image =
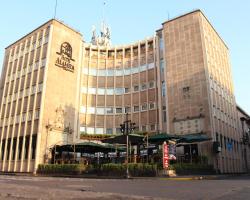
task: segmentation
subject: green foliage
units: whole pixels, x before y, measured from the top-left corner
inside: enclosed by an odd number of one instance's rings
[[[157,165],[153,164],[135,163],[136,164],[131,163],[129,165],[128,163],[129,172],[131,176],[156,176],[157,174]],[[100,170],[100,174],[103,175],[110,176],[108,175],[115,176],[124,176],[126,173],[126,164],[118,164],[110,163],[108,164],[104,164],[102,165]]]
[[[214,166],[206,164],[198,163],[176,163],[169,166],[169,169],[174,170],[175,170],[177,174],[209,174],[214,172],[213,167]]]
[[[86,165],[78,164],[39,164],[37,172],[40,174],[80,174],[87,170],[87,169]]]
[[[71,164],[39,164],[37,172],[40,174],[82,174],[84,175],[89,174],[101,176],[123,177],[126,175],[126,164],[122,164],[108,163],[108,164],[97,165],[93,165]],[[130,163],[129,165],[128,163],[129,172],[131,176],[156,176],[157,174],[157,165],[153,164],[149,164],[139,163],[134,164]]]

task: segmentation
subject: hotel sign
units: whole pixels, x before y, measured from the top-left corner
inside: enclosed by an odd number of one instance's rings
[[[72,57],[72,49],[71,45],[67,42],[63,42],[65,43],[62,43],[60,48],[60,52],[55,52],[59,55],[58,56],[56,60],[55,65],[61,68],[62,68],[67,71],[74,72],[74,65],[71,63],[75,61]]]
[[[163,144],[163,168],[166,169],[169,167],[169,154],[168,143],[167,145],[165,141]]]

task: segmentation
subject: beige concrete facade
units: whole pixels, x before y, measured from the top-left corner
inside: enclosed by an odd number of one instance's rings
[[[209,157],[209,162],[222,173],[244,172],[246,168],[240,151],[234,150],[240,143],[241,133],[238,124],[238,115],[234,95],[228,49],[222,40],[202,13],[198,10],[168,21],[162,24],[162,28],[153,37],[125,46],[97,46],[83,41],[81,34],[71,28],[56,20],[51,20],[46,23],[6,48],[0,86],[0,113],[1,117],[0,126],[0,171],[35,172],[39,163],[50,162],[50,150],[54,145],[65,144],[79,141],[82,134],[116,134],[120,132],[120,125],[125,119],[125,113],[129,113],[129,118],[136,123],[137,131],[154,133],[163,132],[174,134],[206,133],[212,138],[212,142],[207,142],[199,145],[199,153]],[[213,141],[218,141],[225,146],[220,153],[214,154],[212,148]],[[233,151],[227,149],[227,143],[233,143]]]

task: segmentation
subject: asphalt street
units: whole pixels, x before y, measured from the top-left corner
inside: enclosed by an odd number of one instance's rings
[[[126,199],[173,199],[177,200],[182,199],[204,199],[233,200],[242,199],[246,200],[250,199],[250,176],[242,176],[217,180],[171,180],[164,178],[156,178],[124,179],[95,179],[73,178],[44,177],[22,176],[18,176],[0,175],[0,199],[63,199],[100,199],[104,200],[117,199],[121,200]]]

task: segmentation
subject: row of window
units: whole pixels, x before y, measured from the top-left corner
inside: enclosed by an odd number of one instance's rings
[[[155,65],[154,63],[149,63],[146,65],[144,65],[136,67],[120,69],[105,69],[87,68],[83,68],[83,73],[87,75],[96,76],[122,76],[129,75],[145,71],[151,69],[152,69],[156,66]]]
[[[230,115],[225,113],[218,108],[216,109],[214,106],[213,108],[213,112],[214,118],[215,116],[218,120],[219,119],[228,124],[228,125],[233,127],[236,128],[236,118],[235,120],[232,116],[231,118]]]
[[[11,117],[8,119],[6,120],[8,121],[10,125],[14,123],[14,119],[15,121],[15,123],[21,123],[26,121],[26,117],[27,117],[27,121],[31,121],[32,119],[32,117],[33,111],[31,111],[27,113],[23,113],[22,115],[16,115],[15,117]],[[39,110],[36,110],[34,116],[34,120],[40,119],[39,118]],[[0,127],[4,126],[3,125],[3,120],[0,120]]]
[[[1,151],[1,160],[4,160],[4,156],[5,156],[5,160],[15,160],[28,159],[30,151],[28,150],[31,150],[31,159],[35,159],[35,157],[37,136],[36,134],[31,137],[29,136],[31,135],[24,136],[26,137],[21,136],[17,139],[19,139],[18,142],[16,137],[12,139],[12,154],[11,151],[11,138],[2,140]],[[29,149],[30,139],[31,141],[31,149]],[[24,144],[24,150],[23,147],[23,142]],[[24,153],[23,156],[22,158],[22,153]],[[18,152],[15,151],[19,150],[18,151]],[[5,151],[6,149],[6,153]],[[17,156],[16,154],[17,152]],[[8,148],[5,148],[6,147]]]
[[[89,107],[81,106],[80,111],[80,113],[95,114],[99,115],[112,114],[119,114],[130,113],[131,111],[131,107],[96,107]],[[148,103],[150,104],[145,103],[140,106],[136,105],[137,106],[133,106],[133,112],[145,111],[155,109],[156,107],[155,103]]]
[[[125,94],[131,92],[131,88],[94,88],[88,87],[90,88],[84,87],[82,87],[81,90],[81,92],[85,94],[89,94],[108,95],[120,95]],[[155,83],[156,82],[152,81],[148,83],[143,83],[140,85],[135,85],[133,86],[133,90],[134,92],[138,92],[139,90],[143,91],[147,89],[150,89],[155,87]]]
[[[27,43],[27,44],[25,48],[24,49],[25,44],[20,44],[20,54],[16,50],[15,55],[13,52],[10,56],[10,62],[18,58],[18,56],[22,56],[24,54],[29,52],[30,51],[35,50],[36,47],[40,47],[43,43],[44,44],[48,43],[49,36],[47,33],[44,37],[44,39],[42,39],[42,37],[38,39],[37,44],[36,44],[35,40],[32,44],[30,49],[30,46],[28,42]],[[11,51],[14,52],[14,49]],[[18,47],[15,48],[18,49]]]
[[[220,142],[221,149],[222,148],[224,147],[225,150],[238,152],[240,149],[239,150],[240,142],[228,137],[224,136],[221,134],[216,133],[216,141]]]
[[[15,77],[15,74],[11,74],[13,75],[11,76],[12,75],[8,76],[7,75],[6,82],[13,81],[16,77],[16,79],[21,77],[21,73],[23,77],[25,75],[29,73],[30,73],[34,70],[36,70],[40,67],[38,66],[42,67],[40,68],[45,67],[46,63],[46,58],[42,59],[39,63],[39,61],[35,62],[34,64],[29,66],[30,67],[22,68],[22,71],[18,71],[15,73],[17,73]]]
[[[116,128],[105,128],[107,129],[102,128],[86,127],[82,126],[81,128],[80,126],[80,131],[81,133],[94,134],[121,134],[121,132],[120,127]],[[134,131],[155,131],[156,129],[156,125],[154,124],[150,124],[152,125],[142,125],[139,130],[139,127],[135,127]]]
[[[21,98],[26,97],[30,95],[32,95],[36,93],[42,92],[43,86],[42,82],[41,84],[38,84],[37,88],[36,86],[32,86],[30,90],[30,88],[26,88],[26,89],[19,92],[19,96],[18,95],[18,93],[14,93],[13,95],[9,95],[8,97],[3,97],[3,103],[6,103],[17,100],[18,97]]]

